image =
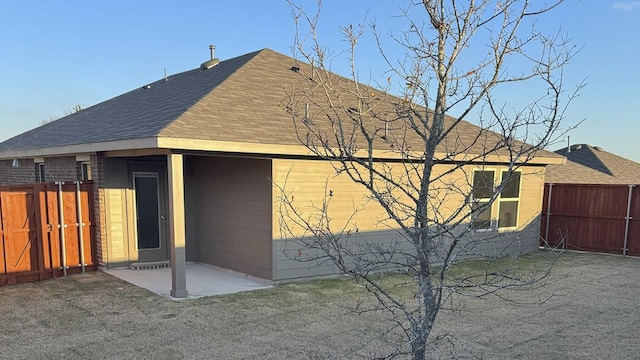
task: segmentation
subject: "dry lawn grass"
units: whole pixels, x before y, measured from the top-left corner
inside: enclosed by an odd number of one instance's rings
[[[354,315],[344,306],[364,297],[362,290],[348,280],[337,279],[280,285],[270,289],[177,302],[168,300],[103,273],[93,273],[73,277],[0,288],[0,357],[15,359],[262,359],[312,359],[355,358],[354,350],[367,338],[374,335],[385,323],[381,315]],[[554,283],[540,290],[513,294],[514,299],[525,301],[555,295],[544,304],[522,305],[493,298],[482,300],[464,298],[456,299],[456,310],[440,313],[435,331],[438,335],[451,334],[439,343],[435,358],[535,359],[636,358],[640,352],[637,333],[640,316],[637,305],[640,294],[637,278],[640,273],[640,259],[598,254],[566,253],[553,270]]]

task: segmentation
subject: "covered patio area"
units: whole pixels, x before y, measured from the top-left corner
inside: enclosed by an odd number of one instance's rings
[[[269,281],[234,271],[206,264],[194,262],[187,262],[185,267],[187,297],[179,298],[172,296],[172,277],[171,268],[163,268],[143,270],[119,269],[104,269],[105,272],[137,286],[143,288],[172,300],[192,299],[209,296],[227,294],[253,290],[269,288],[272,286]]]
[[[105,200],[98,212],[104,216],[105,242],[105,268],[113,275],[162,295],[170,288],[169,296],[177,298],[189,298],[241,291],[263,285],[272,279],[272,235],[271,160],[246,157],[223,157],[208,153],[188,154],[166,150],[113,151],[103,154],[103,184],[101,190]],[[138,271],[118,269],[134,268],[133,264],[153,264],[157,263],[171,264],[165,268]]]

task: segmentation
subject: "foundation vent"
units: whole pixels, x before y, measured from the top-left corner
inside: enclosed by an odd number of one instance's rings
[[[152,262],[132,263],[130,267],[132,271],[133,270],[149,270],[156,269],[168,268],[172,267],[170,261],[160,261],[158,262]]]

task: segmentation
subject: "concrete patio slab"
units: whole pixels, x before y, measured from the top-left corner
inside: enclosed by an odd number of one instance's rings
[[[172,300],[180,300],[189,299],[261,289],[272,287],[268,280],[260,279],[241,273],[201,263],[195,263],[191,262],[186,265],[187,285],[188,297],[179,299],[175,298],[170,295],[171,287],[171,268],[166,268],[143,270],[117,269],[107,269],[105,272],[137,286],[148,290]]]

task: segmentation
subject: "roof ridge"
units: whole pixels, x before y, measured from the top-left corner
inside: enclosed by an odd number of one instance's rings
[[[587,148],[590,152],[597,160],[602,167],[604,169],[595,169],[604,173],[615,177],[615,175],[611,169],[606,163],[597,153],[597,152],[602,151],[601,148],[597,147],[593,147],[587,144]]]
[[[629,176],[629,172],[639,171],[640,167],[640,163],[638,163],[632,160],[607,151],[601,148],[596,148],[594,153],[607,167],[611,172],[613,176],[620,178],[625,178]]]
[[[159,130],[156,136],[170,136],[178,130],[173,128],[183,126],[188,122],[190,112],[204,99],[210,96],[226,83],[243,73],[243,69],[250,63],[260,54],[270,49],[265,48],[222,61],[217,65],[209,69],[194,69],[191,71],[209,72],[214,75],[216,71],[226,70],[224,66],[231,66],[228,74],[222,76],[220,80],[209,83],[210,87],[200,98],[182,111],[183,112]],[[242,61],[238,66],[234,67],[232,63],[238,61]]]
[[[596,148],[588,144],[574,144],[555,151],[554,152],[565,157],[569,161],[585,166],[601,173],[612,176],[615,176],[611,170],[601,158],[595,153]],[[601,149],[596,151],[602,151]]]

